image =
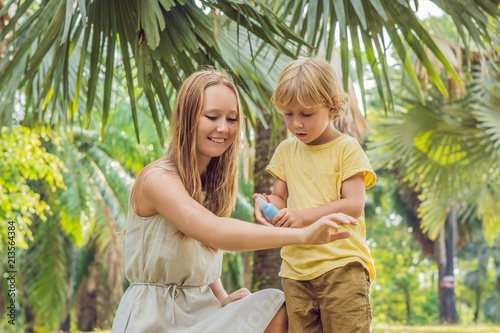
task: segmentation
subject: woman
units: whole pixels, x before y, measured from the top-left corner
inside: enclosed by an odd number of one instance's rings
[[[356,220],[344,214],[332,214],[303,229],[283,228],[270,228],[230,218],[236,200],[239,141],[242,116],[236,88],[223,73],[213,70],[196,72],[186,80],[179,91],[172,120],[172,140],[166,155],[141,170],[132,189],[127,226],[125,250],[125,271],[130,284],[121,301],[114,320],[112,332],[286,332],[287,320],[282,291],[270,289],[251,294],[245,287],[227,296],[220,281],[222,250],[239,251],[266,249],[294,244],[321,244],[349,237],[349,232],[330,233],[331,228],[340,228],[336,223],[355,224]]]

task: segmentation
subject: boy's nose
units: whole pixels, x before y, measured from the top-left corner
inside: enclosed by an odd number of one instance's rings
[[[298,128],[302,127],[302,123],[296,119],[295,120],[294,118],[293,123],[294,128]]]

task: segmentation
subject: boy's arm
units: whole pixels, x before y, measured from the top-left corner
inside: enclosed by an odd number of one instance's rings
[[[319,218],[328,214],[341,212],[357,218],[362,215],[365,201],[365,190],[364,175],[360,172],[342,182],[341,193],[341,198],[321,206],[308,209],[299,210],[289,209],[283,209],[274,217],[273,222],[275,226],[284,227],[304,227],[310,225]]]
[[[269,197],[274,206],[281,210],[282,209],[287,207],[287,203],[288,193],[287,183],[279,178],[276,178],[274,184],[272,193]]]

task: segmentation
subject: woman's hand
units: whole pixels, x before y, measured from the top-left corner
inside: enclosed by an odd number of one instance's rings
[[[246,288],[242,288],[232,293],[228,296],[222,300],[220,302],[222,306],[223,307],[230,303],[238,300],[250,295],[252,293]]]
[[[350,237],[351,233],[349,231],[333,232],[332,233],[331,228],[338,229],[340,228],[339,223],[346,224],[357,225],[357,220],[351,216],[341,213],[335,213],[324,216],[309,226],[302,229],[304,231],[303,238],[303,244],[325,244],[333,241]]]

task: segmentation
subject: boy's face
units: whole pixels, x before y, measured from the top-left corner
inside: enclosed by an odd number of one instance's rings
[[[335,111],[324,106],[319,106],[310,108],[306,108],[300,105],[296,105],[292,107],[284,110],[284,117],[288,130],[302,142],[308,145],[318,145],[330,142],[339,136],[340,134],[334,127],[330,119],[334,112]]]

